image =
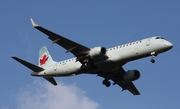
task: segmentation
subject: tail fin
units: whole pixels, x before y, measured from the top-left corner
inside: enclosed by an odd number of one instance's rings
[[[39,56],[39,62],[38,63],[39,67],[45,68],[50,65],[56,62],[54,61],[53,60],[50,54],[45,46],[44,45],[41,49],[40,47]]]
[[[44,70],[44,69],[35,65],[28,62],[17,57],[15,57],[13,56],[12,58],[19,62],[30,69],[34,71],[31,75],[34,76],[36,76],[32,74],[35,74]],[[58,85],[57,84],[53,77],[42,77],[54,85]]]
[[[30,69],[34,71],[31,75],[34,76],[38,76],[38,73],[44,70],[45,67],[51,64],[55,63],[49,53],[46,47],[45,46],[41,48],[39,54],[39,66],[37,66],[33,64],[21,59],[17,57],[15,57],[13,56],[12,58],[19,62]],[[54,85],[58,85],[57,84],[53,77],[42,77]]]

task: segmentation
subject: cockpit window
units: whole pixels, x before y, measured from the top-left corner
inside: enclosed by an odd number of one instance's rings
[[[165,39],[162,37],[157,37],[154,39]]]

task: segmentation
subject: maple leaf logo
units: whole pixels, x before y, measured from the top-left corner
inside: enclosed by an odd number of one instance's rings
[[[45,55],[43,55],[41,59],[38,61],[40,61],[40,65],[41,65],[45,64],[49,57]]]

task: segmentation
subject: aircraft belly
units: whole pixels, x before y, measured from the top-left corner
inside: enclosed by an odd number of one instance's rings
[[[98,70],[103,71],[108,71],[113,69],[117,69],[116,68],[121,66],[121,63],[119,62],[111,62],[113,61],[105,63],[104,63],[98,66]]]
[[[115,69],[119,67],[124,65],[125,63],[120,56],[112,56],[106,60],[98,62],[97,61],[94,65],[98,68],[93,70],[88,71],[88,73],[95,74],[97,74],[99,72],[107,72],[113,70],[111,69]]]

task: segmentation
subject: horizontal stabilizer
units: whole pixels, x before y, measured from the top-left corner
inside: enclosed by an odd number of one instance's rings
[[[21,59],[16,57],[11,57],[22,64],[30,69],[35,72],[40,72],[44,70],[44,69],[35,65]]]
[[[57,84],[54,78],[52,77],[42,77],[54,85],[58,85]]]

